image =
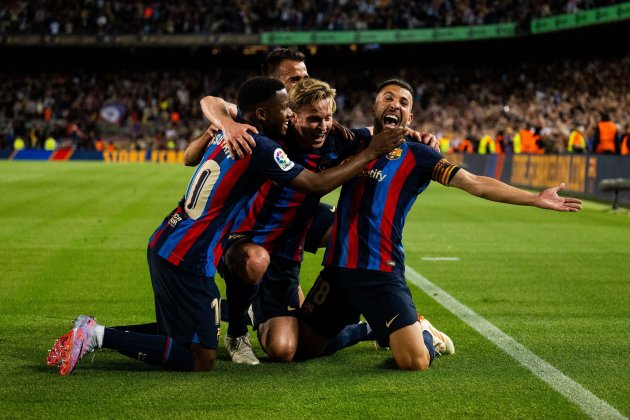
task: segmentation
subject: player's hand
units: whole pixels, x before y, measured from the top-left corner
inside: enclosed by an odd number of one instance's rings
[[[345,140],[349,141],[354,139],[355,137],[354,133],[352,131],[335,120],[333,120],[332,125],[332,133],[333,133],[338,136]]]
[[[224,141],[230,155],[234,159],[239,159],[252,154],[252,148],[256,146],[255,140],[252,137],[248,132],[249,131],[257,134],[258,132],[256,128],[248,124],[243,124],[232,121],[227,121],[223,126]]]
[[[405,141],[404,137],[406,133],[406,129],[402,128],[394,128],[385,130],[373,136],[372,140],[368,146],[367,151],[373,153],[373,160],[388,153],[400,145]]]
[[[436,151],[440,153],[440,147],[439,142],[433,134],[429,133],[422,133],[408,128],[407,133],[412,139],[416,141],[427,145]]]
[[[558,196],[557,192],[564,188],[565,184],[563,182],[558,186],[547,189],[540,193],[534,202],[536,207],[558,211],[569,212],[576,212],[582,209],[582,201],[574,198],[566,198]]]

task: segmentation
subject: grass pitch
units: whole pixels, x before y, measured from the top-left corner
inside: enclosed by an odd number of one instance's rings
[[[264,363],[251,368],[230,363],[222,347],[214,371],[205,374],[175,373],[147,366],[113,352],[102,351],[86,358],[67,379],[45,365],[46,351],[79,313],[93,314],[105,326],[153,321],[152,295],[145,254],[148,237],[182,195],[193,169],[176,165],[0,162],[0,367],[3,379],[0,385],[1,417],[264,418],[443,418],[447,417],[526,418],[584,418],[584,412],[415,286],[411,287],[419,310],[455,340],[456,355],[437,359],[428,373],[398,372],[387,351],[375,351],[370,343],[363,343],[328,357],[301,363],[281,364],[267,362],[254,338],[255,349]],[[563,214],[487,202],[434,184],[418,200],[409,215],[404,236],[408,265],[627,417],[630,410],[630,216],[608,212],[606,205],[588,203],[580,214]],[[320,256],[308,255],[302,270],[303,287],[308,290],[319,269]],[[454,260],[430,260],[436,257],[458,258]]]

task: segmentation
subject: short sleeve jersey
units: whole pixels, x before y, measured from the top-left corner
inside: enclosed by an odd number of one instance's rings
[[[168,215],[151,237],[149,245],[163,258],[182,269],[205,276],[214,276],[215,268],[222,253],[220,239],[228,232],[235,216],[268,178],[283,185],[294,178],[305,168],[289,159],[279,144],[261,134],[252,134],[257,146],[251,155],[243,159],[233,161],[223,148],[223,135],[220,131],[208,147],[189,184],[185,195],[175,210]]]
[[[432,180],[447,185],[460,168],[446,161],[440,154],[424,144],[408,141],[383,157],[368,163],[361,173],[343,186],[337,208],[333,231],[324,258],[324,265],[353,269],[364,269],[404,274],[404,252],[402,244],[402,232],[407,214],[419,194],[423,192]]]
[[[303,244],[321,197],[296,191],[287,186],[280,185],[272,181],[266,181],[236,217],[232,229],[231,234],[245,234],[255,243],[262,246],[275,256],[300,262],[303,257]],[[318,172],[337,165],[366,146],[371,139],[371,132],[367,129],[352,130],[355,136],[352,141],[330,134],[321,148],[306,150],[298,147],[295,140],[295,132],[290,132],[285,141],[281,143],[291,159],[313,172]]]

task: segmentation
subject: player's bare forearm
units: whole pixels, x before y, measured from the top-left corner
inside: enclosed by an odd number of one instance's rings
[[[317,173],[313,173],[307,170],[303,171],[289,183],[291,187],[299,191],[321,196],[326,194],[351,179],[359,173],[367,163],[383,155],[404,142],[404,129],[393,129],[387,130],[374,137],[368,148],[348,159],[342,164],[330,169]]]
[[[201,107],[204,114],[214,126],[218,127],[224,133],[224,141],[228,151],[232,158],[242,158],[247,155],[251,155],[253,146],[255,147],[255,141],[248,131],[253,133],[257,133],[257,129],[249,124],[242,124],[234,121],[237,115],[237,109],[236,105],[229,103],[218,97],[207,96],[200,101]]]
[[[490,177],[478,176],[472,174],[460,168],[449,185],[455,187],[462,189],[473,195],[489,200],[516,205],[532,206],[544,209],[573,212],[581,210],[582,202],[574,198],[566,198],[558,196],[557,192],[564,187],[564,183],[558,186],[545,190],[538,194],[533,193],[522,190],[509,185]]]
[[[222,130],[224,123],[229,120],[233,121],[237,114],[236,105],[227,102],[220,98],[211,96],[203,97],[200,102],[201,108],[204,115],[212,124]]]
[[[208,128],[205,132],[195,139],[189,144],[184,152],[184,164],[187,166],[194,166],[198,165],[202,158],[204,153],[214,136],[212,128]]]

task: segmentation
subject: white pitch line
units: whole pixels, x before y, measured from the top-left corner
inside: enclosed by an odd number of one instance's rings
[[[418,273],[410,267],[406,265],[406,277],[413,283],[444,307],[521,364],[571,402],[577,405],[589,416],[596,419],[611,418],[628,419],[613,407],[597,397],[585,388],[539,357],[468,307]]]

